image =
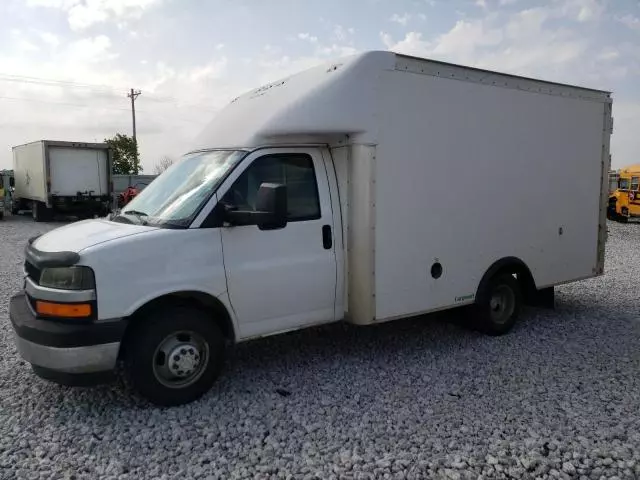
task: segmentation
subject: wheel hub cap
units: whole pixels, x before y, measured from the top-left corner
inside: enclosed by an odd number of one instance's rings
[[[504,323],[510,318],[515,308],[515,299],[511,290],[506,287],[501,286],[496,289],[491,298],[489,303],[490,313],[493,321],[497,323]]]
[[[168,364],[170,372],[178,377],[184,378],[192,374],[197,368],[200,362],[200,353],[196,346],[188,344],[184,344],[175,348],[170,352]]]
[[[169,388],[184,388],[196,382],[202,375],[208,362],[209,354],[209,347],[206,341],[197,333],[190,331],[180,331],[169,335],[162,341],[156,350],[153,360],[153,373],[158,381]]]

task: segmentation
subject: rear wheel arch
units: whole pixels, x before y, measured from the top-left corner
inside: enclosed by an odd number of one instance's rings
[[[493,278],[503,274],[510,274],[515,275],[521,290],[523,297],[524,303],[530,303],[535,300],[537,293],[537,287],[531,271],[524,261],[516,257],[505,257],[492,264],[482,277],[477,289],[475,298],[478,299],[483,293]]]

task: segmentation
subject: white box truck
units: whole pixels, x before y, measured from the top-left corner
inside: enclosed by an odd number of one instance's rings
[[[48,221],[57,213],[77,215],[82,217],[103,216],[107,214],[110,208],[111,192],[111,150],[107,144],[40,140],[30,143],[13,147],[13,161],[15,181],[14,201],[12,208],[14,214],[22,210],[31,210],[35,221]]]
[[[119,365],[137,392],[153,402],[169,406],[192,401],[208,390],[218,375],[229,347],[239,341],[341,320],[366,325],[463,306],[469,325],[493,336],[509,332],[523,304],[552,305],[554,286],[603,274],[612,100],[609,93],[383,52],[368,52],[312,69],[252,91],[232,101],[203,132],[191,151],[158,177],[114,218],[83,221],[51,231],[26,245],[26,289],[11,299],[10,312],[19,352],[41,377],[67,384],[105,381]]]

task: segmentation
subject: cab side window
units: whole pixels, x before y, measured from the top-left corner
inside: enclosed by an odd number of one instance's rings
[[[631,179],[631,183],[630,190],[634,191],[638,191],[640,182],[639,183],[640,177],[632,177]]]
[[[321,215],[318,190],[312,157],[305,154],[276,154],[261,157],[257,159],[243,172],[223,198],[222,203],[240,210],[254,211],[258,189],[262,183],[278,183],[287,186],[288,214],[288,221],[292,222],[319,219]]]

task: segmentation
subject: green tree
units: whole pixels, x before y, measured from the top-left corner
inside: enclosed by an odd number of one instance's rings
[[[137,144],[132,137],[118,133],[114,137],[104,140],[113,150],[113,174],[124,174],[126,175],[138,174],[142,171]]]

